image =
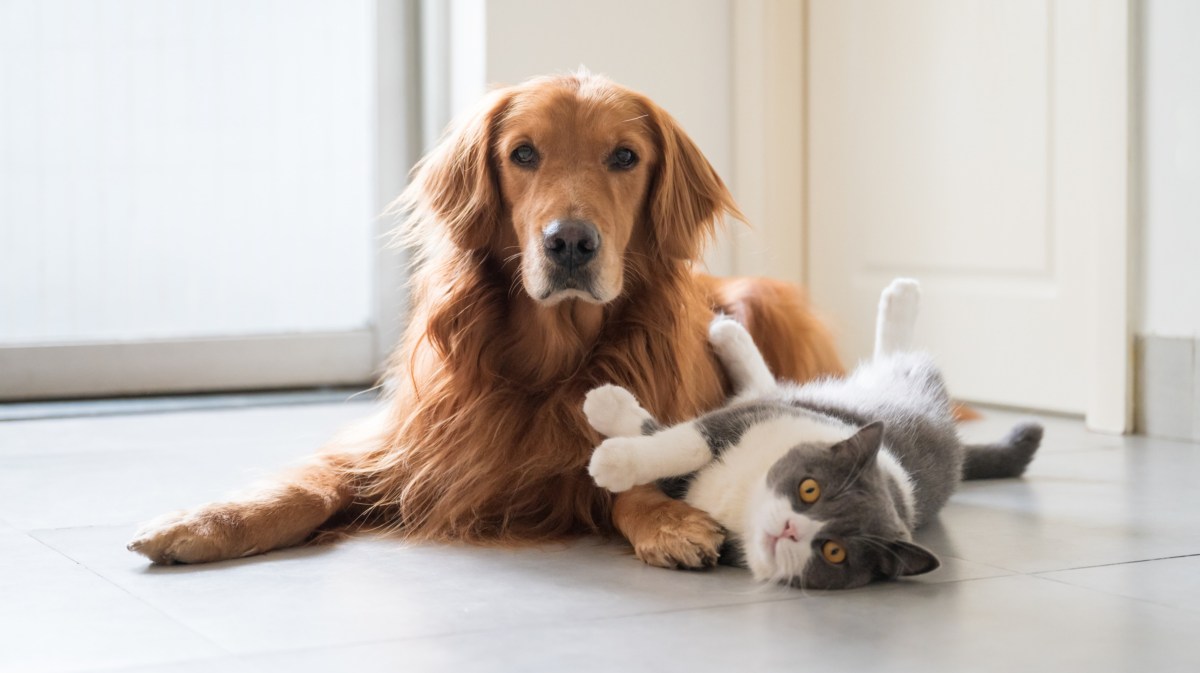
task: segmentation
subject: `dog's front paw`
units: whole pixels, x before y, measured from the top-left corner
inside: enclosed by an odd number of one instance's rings
[[[666,501],[653,515],[658,524],[652,534],[638,540],[634,545],[636,556],[649,565],[667,568],[695,569],[716,566],[720,549],[725,539],[725,530],[706,513],[692,507],[681,501]]]
[[[238,518],[236,514],[217,507],[208,507],[195,510],[174,512],[161,516],[142,525],[126,548],[147,557],[154,564],[193,563],[210,562],[243,556],[255,553],[254,549],[242,549],[238,546],[236,530]]]
[[[585,397],[583,408],[586,417],[593,428],[607,437],[633,437],[643,434],[643,426],[651,417],[640,405],[634,395],[626,389],[617,385],[607,384],[591,390]]]
[[[636,455],[638,438],[615,437],[606,440],[595,449],[589,464],[589,472],[597,485],[613,492],[620,492],[628,490],[637,484]]]

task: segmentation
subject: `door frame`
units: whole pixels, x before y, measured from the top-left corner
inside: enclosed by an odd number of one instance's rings
[[[809,220],[807,210],[807,0],[796,2],[764,0],[741,0],[731,3],[733,95],[733,173],[731,182],[750,227],[736,226],[728,240],[733,247],[733,269],[736,274],[764,275],[800,284],[807,284],[807,234]]]
[[[1080,181],[1073,188],[1075,195],[1089,200],[1096,223],[1089,324],[1087,350],[1093,380],[1087,381],[1086,424],[1093,430],[1121,434],[1132,430],[1133,392],[1132,257],[1137,208],[1136,88],[1134,84],[1137,29],[1133,0],[1051,0],[1048,8],[1056,31],[1063,31],[1073,57],[1056,59],[1054,76],[1080,78],[1073,107],[1087,106],[1093,113],[1077,120],[1100,160],[1075,165]],[[753,225],[753,233],[738,238],[735,251],[735,272],[764,274],[799,283],[808,282],[808,232],[811,226],[808,207],[808,62],[809,0],[796,3],[765,0],[731,2],[735,83],[734,180],[743,210]],[[763,263],[762,250],[787,251]]]

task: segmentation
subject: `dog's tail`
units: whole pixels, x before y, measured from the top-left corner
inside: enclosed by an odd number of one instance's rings
[[[840,360],[832,333],[811,307],[804,292],[795,285],[774,279],[742,277],[736,278],[717,278],[698,273],[697,278],[708,291],[714,310],[732,317],[744,325],[776,378],[802,383],[828,376],[843,376],[846,370]]]

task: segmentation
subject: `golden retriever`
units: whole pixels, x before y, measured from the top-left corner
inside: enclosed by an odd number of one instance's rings
[[[537,79],[495,91],[456,125],[414,171],[413,180],[400,199],[403,239],[416,252],[410,322],[386,376],[391,388],[384,412],[341,435],[304,467],[229,501],[166,515],[143,526],[128,547],[157,563],[194,563],[241,557],[303,542],[342,521],[371,520],[413,539],[503,543],[538,541],[616,529],[630,541],[639,559],[664,567],[699,567],[714,564],[724,533],[707,515],[646,485],[614,497],[591,482],[585,467],[598,438],[581,413],[586,391],[609,381],[629,388],[656,417],[672,423],[721,405],[727,392],[724,376],[705,339],[715,309],[734,316],[748,326],[777,375],[799,380],[842,371],[828,333],[811,313],[797,287],[764,279],[714,279],[692,269],[721,217],[741,217],[726,186],[679,124],[651,100],[598,76],[582,74]]]

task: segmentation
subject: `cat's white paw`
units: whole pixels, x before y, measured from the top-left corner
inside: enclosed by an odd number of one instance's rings
[[[709,328],[709,341],[716,353],[723,358],[741,353],[747,348],[756,349],[752,337],[743,325],[731,317],[718,313],[711,322]]]
[[[637,484],[636,457],[638,437],[614,437],[604,441],[595,450],[590,461],[588,470],[596,484],[612,492],[620,492],[628,490]]]
[[[606,384],[589,391],[585,397],[583,408],[584,413],[592,427],[607,437],[635,437],[643,434],[643,424],[652,417],[640,405],[634,395],[626,389],[616,385]]]
[[[756,345],[752,336],[742,324],[731,318],[718,314],[709,325],[709,342],[733,385],[735,395],[739,398],[754,397],[767,394],[776,388],[776,382]]]
[[[917,280],[906,278],[895,278],[881,294],[880,307],[890,322],[901,324],[915,324],[920,298],[920,286]]]
[[[876,337],[876,356],[888,355],[892,353],[910,351],[913,347],[913,336],[920,303],[920,286],[916,280],[905,278],[895,278],[883,291],[880,298]]]

